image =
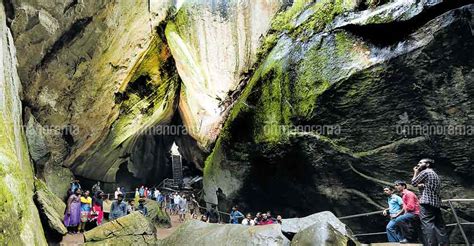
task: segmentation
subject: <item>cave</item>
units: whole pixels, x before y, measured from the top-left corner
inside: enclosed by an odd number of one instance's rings
[[[71,180],[78,179],[84,189],[90,189],[99,180],[105,193],[111,194],[120,186],[130,193],[142,185],[151,188],[163,185],[163,181],[182,175],[183,183],[161,189],[166,196],[175,191],[195,195],[198,204],[211,214],[215,206],[225,218],[235,205],[244,213],[270,212],[283,217],[280,227],[216,227],[193,220],[183,223],[153,201],[144,199],[153,214],[136,224],[121,219],[118,228],[134,224],[129,231],[115,228],[109,232],[110,222],[81,234],[81,243],[182,245],[188,243],[208,245],[206,234],[215,242],[252,245],[263,244],[289,245],[300,240],[319,245],[385,242],[388,238],[383,233],[389,219],[378,214],[341,220],[344,216],[381,211],[388,206],[384,187],[394,185],[394,180],[405,180],[419,200],[426,195],[425,189],[410,185],[414,167],[421,158],[433,158],[439,184],[440,210],[446,222],[450,243],[474,242],[473,229],[464,227],[467,238],[462,236],[455,221],[469,223],[474,220],[474,209],[464,200],[473,198],[474,93],[472,17],[474,6],[469,0],[450,1],[356,0],[284,1],[275,0],[261,1],[84,1],[71,0],[59,5],[46,1],[5,1],[0,2],[0,43],[2,50],[0,92],[0,133],[3,141],[0,145],[0,245],[57,244],[69,239],[62,222]],[[171,236],[159,239],[160,230],[171,225]],[[303,228],[297,222],[315,220]],[[135,214],[123,216],[135,220],[142,215]],[[235,239],[222,237],[229,234],[238,235]],[[459,199],[451,206],[446,199]],[[182,164],[178,171],[172,169],[176,163]],[[91,235],[102,228],[108,232]],[[380,235],[359,236],[376,232]]]

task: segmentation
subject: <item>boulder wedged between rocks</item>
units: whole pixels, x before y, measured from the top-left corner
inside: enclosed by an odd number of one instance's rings
[[[130,242],[134,242],[136,240],[140,241],[145,239],[150,240],[154,238],[154,233],[155,229],[148,219],[138,211],[135,211],[130,214],[104,224],[84,233],[84,238],[86,243],[91,242],[120,242],[121,240],[125,240]]]

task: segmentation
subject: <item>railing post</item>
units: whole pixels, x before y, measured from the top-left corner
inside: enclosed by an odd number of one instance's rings
[[[464,240],[467,246],[468,244],[469,246],[469,242],[460,222],[454,207],[451,201],[452,200],[448,200],[448,202],[451,208],[457,224],[459,228]]]

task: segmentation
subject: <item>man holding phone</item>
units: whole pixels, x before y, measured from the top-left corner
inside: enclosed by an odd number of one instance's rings
[[[421,228],[423,232],[424,240],[424,245],[448,245],[448,237],[445,226],[444,220],[443,220],[440,208],[441,201],[440,194],[440,181],[439,177],[433,169],[434,167],[434,160],[427,158],[425,158],[419,161],[418,165],[413,168],[414,172],[412,180],[412,185],[420,188],[421,193],[420,202],[420,214]]]

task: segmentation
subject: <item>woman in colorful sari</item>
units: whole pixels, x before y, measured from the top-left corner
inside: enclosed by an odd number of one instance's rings
[[[81,201],[80,203],[81,195],[81,191],[80,189],[76,189],[74,193],[70,195],[67,201],[67,205],[64,218],[64,224],[68,229],[69,233],[77,233],[77,228],[80,223],[81,209]]]
[[[85,226],[87,222],[90,218],[90,214],[92,205],[92,198],[90,197],[90,193],[88,190],[84,192],[84,197],[83,195],[80,199],[81,203],[81,209],[80,218],[81,222],[79,226],[79,230],[81,233],[84,232]]]
[[[103,201],[102,196],[103,198],[104,194],[103,192],[100,192],[94,197],[93,202],[92,210],[94,214],[94,217],[96,220],[97,225],[101,225],[102,224],[103,214]]]

